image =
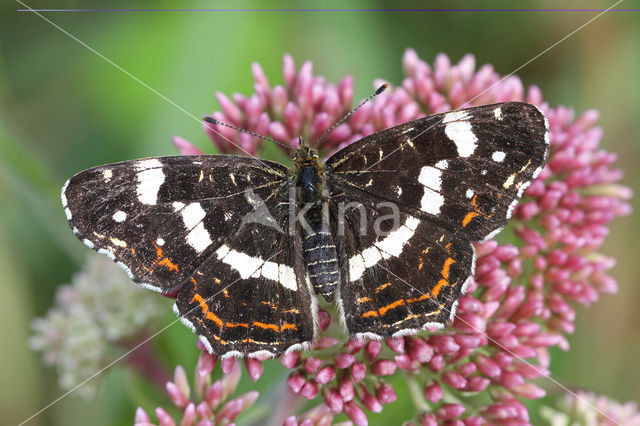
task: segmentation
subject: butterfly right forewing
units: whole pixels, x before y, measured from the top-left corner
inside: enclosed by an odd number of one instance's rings
[[[525,103],[513,102],[478,107],[430,116],[375,133],[346,147],[326,161],[335,187],[350,187],[361,191],[364,197],[370,194],[382,197],[452,231],[464,233],[471,242],[491,237],[505,225],[513,208],[525,189],[542,169],[548,152],[548,125],[544,115],[537,107]]]

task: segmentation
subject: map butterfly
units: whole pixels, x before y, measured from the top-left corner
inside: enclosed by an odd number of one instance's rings
[[[272,356],[309,347],[318,334],[318,308],[316,293],[337,306],[344,327],[351,338],[381,339],[418,333],[423,329],[444,327],[454,316],[458,302],[474,272],[475,254],[471,242],[490,239],[504,227],[525,188],[535,179],[545,163],[549,142],[547,118],[536,106],[512,102],[471,108],[433,115],[374,133],[343,148],[321,163],[315,149],[303,143],[294,153],[291,167],[262,159],[227,155],[172,156],[128,161],[91,168],[72,177],[62,188],[62,204],[73,232],[88,246],[112,258],[141,286],[176,298],[174,309],[183,323],[194,331],[210,353],[222,356]]]

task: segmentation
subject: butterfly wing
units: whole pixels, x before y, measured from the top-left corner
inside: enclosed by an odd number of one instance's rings
[[[427,117],[373,134],[341,150],[327,161],[329,183],[334,201],[333,212],[342,270],[339,297],[345,323],[350,334],[378,338],[410,334],[430,326],[442,326],[453,317],[457,302],[474,270],[475,257],[471,242],[492,237],[504,226],[523,191],[537,175],[544,164],[548,148],[548,131],[545,117],[535,106],[521,103],[507,103],[479,107]],[[363,205],[364,207],[340,212],[339,205]],[[364,212],[366,221],[359,222]]]
[[[194,330],[211,353],[225,356],[262,355],[273,356],[287,351],[305,349],[315,337],[317,326],[317,303],[305,268],[299,238],[282,238],[286,235],[270,226],[264,226],[259,220],[246,223],[231,237],[216,249],[209,259],[196,269],[188,281],[182,286],[174,308],[179,314],[185,324]],[[280,227],[286,229],[288,217],[284,215],[274,215]]]
[[[338,152],[326,162],[336,188],[345,186],[392,201],[406,209],[449,230],[462,233],[472,242],[493,237],[504,226],[523,191],[540,172],[546,159],[548,148],[548,127],[544,114],[535,106],[518,102],[482,106],[423,118],[370,135]]]
[[[363,203],[360,193],[344,187],[342,198],[348,204],[362,206],[333,212],[334,218],[341,214],[344,218],[342,231],[339,224],[335,225],[336,244],[341,270],[337,301],[345,325],[352,336],[358,338],[385,338],[415,333],[428,327],[441,327],[453,317],[459,297],[465,290],[469,277],[473,274],[475,258],[473,247],[465,238],[409,213],[394,210],[388,202],[381,198],[369,197]]]
[[[289,347],[311,341],[314,335],[313,306],[304,274],[296,263],[295,248],[282,233],[288,219],[287,200],[287,168],[276,163],[236,156],[179,156],[146,159],[112,164],[89,169],[74,176],[63,186],[62,201],[73,232],[88,246],[107,255],[128,271],[133,280],[150,289],[177,297],[176,308],[184,322],[194,329],[212,352],[219,354],[279,353]],[[271,304],[278,309],[254,309],[248,296]],[[232,324],[250,324],[246,327],[238,326],[235,334],[226,333]],[[274,325],[264,330],[257,323]],[[220,330],[214,330],[213,325],[223,324]]]

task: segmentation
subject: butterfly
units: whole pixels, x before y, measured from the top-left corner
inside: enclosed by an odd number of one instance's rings
[[[128,161],[91,168],[73,176],[62,188],[62,203],[72,230],[86,245],[112,258],[141,286],[176,298],[174,310],[182,322],[194,331],[210,353],[222,356],[272,356],[309,347],[318,335],[318,296],[335,303],[346,332],[353,339],[382,339],[414,334],[423,330],[444,327],[454,317],[459,298],[464,294],[474,272],[475,256],[472,242],[490,239],[504,227],[523,192],[545,165],[549,143],[548,122],[538,107],[524,103],[512,102],[476,107],[428,116],[371,134],[337,151],[322,163],[315,148],[303,143],[293,154],[291,167],[263,159],[226,155],[169,156]]]

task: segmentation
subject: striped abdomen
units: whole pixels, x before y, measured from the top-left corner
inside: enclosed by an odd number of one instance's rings
[[[321,230],[312,225],[310,230],[304,231],[303,245],[308,272],[310,280],[317,292],[323,296],[327,302],[331,302],[338,282],[338,266],[336,250],[331,234]]]

